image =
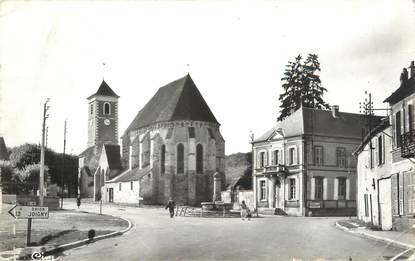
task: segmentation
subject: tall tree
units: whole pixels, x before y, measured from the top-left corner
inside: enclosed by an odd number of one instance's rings
[[[302,106],[311,108],[328,109],[329,105],[323,100],[322,96],[327,90],[322,86],[320,78],[317,73],[321,70],[317,55],[313,54],[309,54],[305,61],[303,61],[302,56],[298,55],[293,62],[289,61],[284,73],[284,77],[280,79],[284,82],[282,85],[284,92],[278,97],[281,103],[280,107],[281,109],[278,119],[279,122],[287,117]]]
[[[303,101],[303,106],[311,108],[324,109],[330,109],[329,104],[324,101],[322,97],[327,90],[327,89],[323,87],[320,78],[318,74],[321,70],[319,61],[318,60],[318,56],[315,54],[309,54],[303,65],[304,71],[304,81],[305,91]]]
[[[78,160],[76,156],[72,155],[65,155],[65,162],[63,165],[63,154],[62,154],[46,148],[45,155],[45,164],[48,168],[50,177],[50,182],[57,185],[62,186],[62,181],[68,188],[70,194],[76,193],[78,184],[77,174],[78,170]],[[17,170],[24,170],[20,176],[24,177],[24,173],[34,175],[32,170],[36,168],[30,165],[35,165],[40,162],[40,146],[35,144],[29,144],[27,143],[11,149],[10,160],[11,166]],[[20,180],[24,183],[29,179],[25,178]],[[26,168],[30,166],[29,169]]]

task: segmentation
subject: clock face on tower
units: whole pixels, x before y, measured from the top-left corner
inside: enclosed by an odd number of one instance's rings
[[[109,124],[110,126],[110,120],[109,119],[105,119],[104,122],[104,124],[108,126]]]

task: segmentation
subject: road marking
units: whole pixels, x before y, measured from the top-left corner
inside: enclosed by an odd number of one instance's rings
[[[401,252],[390,259],[389,260],[389,261],[393,261],[396,260],[403,255],[411,251],[412,250],[414,250],[414,248],[410,248],[406,250]],[[411,260],[413,259],[408,259]]]

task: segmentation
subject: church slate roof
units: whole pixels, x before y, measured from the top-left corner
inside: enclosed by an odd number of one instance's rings
[[[119,145],[105,144],[104,146],[107,160],[109,168],[112,169],[122,169],[121,162],[120,147]]]
[[[88,97],[87,99],[90,99],[95,96],[104,96],[115,97],[119,98],[119,96],[111,89],[107,83],[103,80],[101,84],[96,93]]]
[[[78,155],[78,158],[84,158],[85,166],[89,168],[91,172],[95,172],[99,164],[99,159],[101,155],[102,150],[102,146],[92,146],[86,149]]]
[[[324,110],[302,107],[282,121],[277,123],[274,127],[253,141],[253,143],[261,142],[269,140],[277,133],[281,134],[285,137],[291,137],[301,135],[321,135],[335,137],[341,137],[362,138],[362,128],[366,121],[365,116],[361,114],[338,112],[339,117],[334,118],[331,110]],[[383,117],[377,116],[372,116],[372,125],[375,126],[379,124]]]
[[[400,87],[387,98],[383,101],[386,102],[387,102],[391,104],[394,104],[412,94],[415,92],[415,77],[411,77],[410,79],[402,81]]]
[[[150,165],[146,166],[146,167],[141,169],[137,168],[132,169],[120,174],[120,175],[106,182],[108,183],[127,182],[134,181],[138,181],[145,176],[150,173],[152,169],[151,170]]]
[[[154,123],[179,120],[205,121],[219,124],[212,112],[193,81],[189,74],[168,84],[160,88],[150,100],[138,113],[125,132],[124,135],[130,131],[144,127]]]

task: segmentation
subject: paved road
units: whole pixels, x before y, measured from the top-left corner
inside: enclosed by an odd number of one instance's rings
[[[65,252],[62,259],[66,261],[73,260],[214,260],[292,260],[296,259],[309,260],[321,259],[340,260],[384,260],[393,256],[403,250],[385,244],[356,236],[345,232],[335,227],[336,218],[271,217],[254,219],[249,222],[234,218],[203,218],[181,217],[170,219],[167,212],[162,209],[136,208],[123,208],[105,206],[103,212],[127,218],[135,224],[132,230],[122,236],[100,241],[93,244]],[[83,205],[82,209],[98,211],[98,205]],[[71,203],[67,203],[67,208],[74,208]]]

